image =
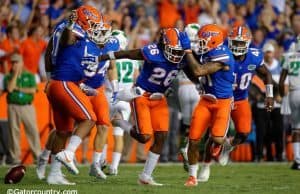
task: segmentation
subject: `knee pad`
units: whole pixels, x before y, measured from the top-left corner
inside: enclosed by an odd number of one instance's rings
[[[114,135],[119,136],[123,136],[124,134],[124,130],[122,128],[118,127],[114,127],[113,134]]]

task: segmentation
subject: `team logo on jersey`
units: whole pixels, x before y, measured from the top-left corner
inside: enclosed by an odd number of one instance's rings
[[[248,66],[248,70],[250,70],[251,71],[256,69],[256,65],[251,64],[249,65]]]

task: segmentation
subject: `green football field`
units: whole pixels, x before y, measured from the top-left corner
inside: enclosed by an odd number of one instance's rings
[[[154,173],[155,180],[166,185],[161,187],[143,186],[137,184],[137,176],[144,166],[140,165],[121,165],[118,176],[111,176],[105,181],[88,176],[88,166],[81,166],[79,176],[71,175],[65,172],[69,179],[77,183],[75,186],[54,186],[48,185],[45,181],[41,181],[36,178],[34,167],[27,167],[26,175],[20,183],[12,185],[4,185],[4,175],[9,167],[0,167],[1,182],[0,187],[0,194],[28,194],[26,193],[35,194],[52,194],[56,193],[73,194],[115,194],[113,193],[128,194],[142,193],[149,194],[191,194],[195,193],[200,194],[275,194],[300,194],[300,171],[290,170],[290,163],[234,163],[224,167],[217,165],[213,165],[211,169],[211,176],[209,182],[205,183],[201,183],[196,187],[192,188],[188,188],[183,185],[188,176],[180,164],[162,164],[158,166]]]

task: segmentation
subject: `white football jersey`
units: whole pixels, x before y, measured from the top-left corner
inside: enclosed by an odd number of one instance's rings
[[[120,59],[116,60],[117,70],[118,68],[118,74],[119,86],[120,90],[125,89],[130,89],[132,86],[134,82],[134,72],[139,69],[141,62],[136,60],[124,59]]]
[[[300,88],[300,52],[288,52],[284,54],[283,70],[284,69],[286,69],[288,71],[289,83],[290,90],[299,90]]]

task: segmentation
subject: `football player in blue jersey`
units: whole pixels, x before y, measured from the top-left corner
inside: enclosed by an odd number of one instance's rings
[[[184,47],[186,52],[186,59],[191,68],[191,72],[195,74],[199,74],[197,68],[199,62],[205,71],[204,75],[207,75],[201,78],[201,81],[203,93],[201,96],[200,100],[193,113],[190,130],[189,137],[188,157],[189,163],[189,177],[184,186],[196,186],[198,183],[197,178],[199,152],[198,151],[200,140],[209,126],[210,128],[210,139],[212,143],[210,146],[206,146],[210,149],[210,155],[215,156],[219,154],[227,132],[230,115],[233,92],[232,86],[234,82],[233,69],[234,71],[234,59],[229,49],[223,44],[224,40],[222,29],[218,26],[214,24],[208,24],[201,27],[198,33],[198,50],[196,50],[196,58],[189,47]],[[182,46],[189,39],[183,36],[182,39]]]
[[[96,44],[101,36],[99,29],[102,17],[96,9],[90,6],[82,6],[72,13],[69,22],[60,24],[56,29],[47,50],[46,63],[46,69],[51,69],[51,79],[45,90],[48,98],[53,109],[55,125],[57,129],[52,144],[52,157],[51,170],[47,179],[48,184],[74,184],[67,181],[63,176],[60,170],[60,163],[56,162],[57,160],[64,164],[72,173],[77,174],[78,170],[74,164],[74,153],[80,144],[83,138],[87,136],[94,125],[96,120],[96,116],[89,98],[82,91],[77,84],[90,75],[94,73],[98,66],[98,62],[93,59],[90,53],[98,48]],[[64,151],[58,152],[63,149],[67,138],[73,130],[74,121],[77,121],[77,127],[70,139],[69,143]]]
[[[253,48],[249,48],[252,39],[250,30],[245,26],[234,26],[231,30],[229,34],[228,39],[229,47],[233,54],[235,59],[235,67],[234,74],[235,78],[234,89],[234,106],[231,115],[232,119],[234,123],[236,132],[235,137],[231,140],[226,142],[223,147],[222,152],[219,158],[219,163],[222,165],[227,165],[229,158],[229,153],[233,150],[235,146],[242,143],[246,140],[248,136],[251,131],[251,125],[252,117],[251,108],[248,99],[248,90],[252,77],[255,72],[261,77],[263,77],[266,88],[266,93],[265,106],[267,111],[271,111],[273,107],[273,94],[272,75],[264,65],[264,59],[262,51],[258,49]]]

